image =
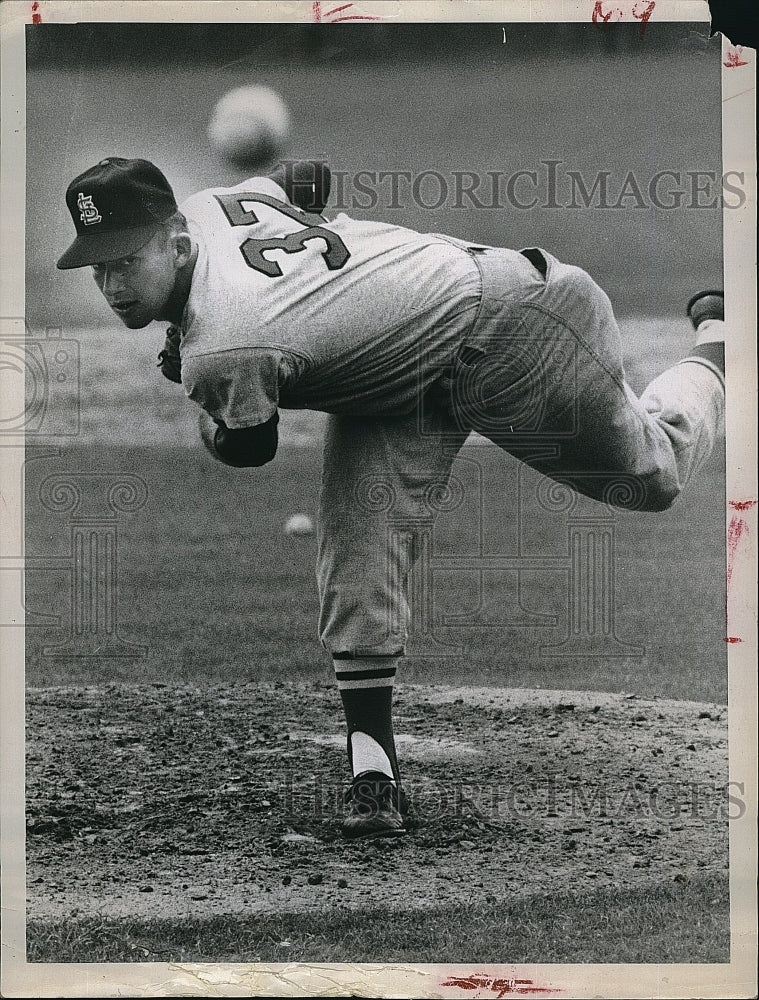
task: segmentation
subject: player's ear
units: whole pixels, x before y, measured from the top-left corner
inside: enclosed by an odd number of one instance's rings
[[[175,267],[180,268],[185,266],[191,258],[192,254],[192,242],[188,233],[179,233],[172,235],[171,239],[174,255],[174,259]]]

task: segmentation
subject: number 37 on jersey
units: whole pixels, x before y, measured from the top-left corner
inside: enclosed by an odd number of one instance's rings
[[[321,255],[328,270],[340,270],[351,256],[341,237],[325,227],[323,217],[296,209],[281,201],[264,194],[255,192],[237,192],[233,194],[215,195],[231,226],[252,226],[261,222],[256,212],[256,206],[264,205],[301,224],[303,228],[281,237],[246,238],[240,246],[240,250],[248,266],[270,278],[283,277],[283,271],[277,262],[264,257],[264,251],[278,249],[290,254],[296,254],[306,249],[308,241],[315,239],[323,240],[326,246]]]

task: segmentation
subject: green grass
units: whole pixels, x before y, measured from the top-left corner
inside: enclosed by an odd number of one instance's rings
[[[30,571],[27,575],[27,611],[60,614],[63,626],[27,628],[27,682],[38,686],[111,680],[148,681],[331,679],[331,665],[316,636],[318,605],[314,575],[316,540],[286,538],[281,527],[291,512],[316,510],[320,460],[318,448],[283,448],[273,464],[251,473],[221,467],[201,450],[154,448],[69,449],[60,457],[27,464],[27,550],[29,555],[66,555],[71,545],[68,518],[43,509],[38,496],[41,479],[58,471],[104,470],[139,474],[147,484],[148,500],[143,510],[118,516],[119,632],[124,639],[148,647],[146,656],[134,658],[65,658],[44,654],[44,646],[64,640],[69,620],[70,583],[65,570]],[[561,624],[554,629],[508,625],[518,608],[514,574],[487,575],[481,596],[474,574],[441,574],[434,596],[436,615],[460,611],[467,615],[466,627],[437,629],[441,639],[461,645],[462,654],[438,659],[409,657],[401,678],[408,681],[618,691],[713,702],[726,701],[726,652],[724,640],[724,526],[722,506],[722,466],[716,455],[690,494],[664,515],[619,514],[616,520],[617,635],[645,649],[639,658],[560,658],[541,654],[541,646],[563,638],[567,586],[562,572],[525,574],[522,603],[531,610],[557,615]],[[468,449],[483,467],[485,514],[483,534],[487,552],[514,552],[517,541],[514,502],[516,464],[491,447]],[[522,530],[525,551],[560,554],[566,551],[566,518],[531,509]],[[458,511],[440,517],[435,536],[436,553],[468,553],[478,541],[468,503],[477,503],[474,493]],[[465,479],[471,465],[455,471]]]
[[[726,876],[709,875],[689,882],[636,890],[606,889],[591,893],[543,894],[517,901],[404,910],[334,908],[314,913],[240,917],[221,916],[178,920],[139,920],[100,918],[30,921],[27,928],[28,962],[204,962],[307,962],[529,963],[690,963],[697,954],[701,963],[729,962],[729,899]]]

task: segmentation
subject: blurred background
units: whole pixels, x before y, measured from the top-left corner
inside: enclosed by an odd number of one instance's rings
[[[107,155],[148,157],[165,171],[180,201],[203,187],[243,179],[214,156],[205,135],[213,103],[228,89],[247,83],[263,83],[279,91],[291,109],[294,127],[288,157],[323,157],[346,176],[330,201],[352,214],[504,246],[542,245],[561,258],[586,268],[610,295],[622,325],[632,384],[639,388],[653,371],[677,357],[690,334],[682,312],[692,291],[721,284],[720,47],[704,25],[648,23],[642,36],[638,22],[603,30],[593,24],[282,24],[102,24],[38,25],[27,32],[27,323],[36,337],[52,326],[80,344],[80,440],[144,441],[145,421],[174,443],[195,443],[195,410],[183,401],[181,388],[165,383],[153,365],[164,336],[158,325],[130,333],[119,324],[95,289],[88,269],[60,273],[54,264],[75,233],[63,199],[72,177]],[[424,207],[404,183],[394,203],[389,182],[372,185],[374,195],[361,193],[359,171],[437,171],[450,189],[439,207]],[[479,199],[488,204],[488,172],[502,173],[501,207],[475,207],[455,193],[454,172],[471,172],[482,178]],[[579,173],[588,191],[601,171],[608,173],[609,208],[573,206],[568,171]],[[536,193],[526,179],[516,186],[516,197],[526,203],[535,192],[541,203],[529,211],[509,205],[502,188],[516,171],[535,171],[540,179]],[[680,207],[660,208],[652,204],[647,187],[656,173],[667,170],[677,175],[661,184],[662,199],[680,189]],[[321,425],[319,416],[297,414],[286,417],[283,434],[297,440]],[[440,183],[431,176],[418,190],[428,206],[439,201]],[[548,160],[557,161],[554,206],[549,205]],[[642,193],[619,197],[631,171]]]

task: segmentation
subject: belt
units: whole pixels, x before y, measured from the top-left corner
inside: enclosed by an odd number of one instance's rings
[[[529,248],[518,251],[525,257],[526,257],[541,274],[545,279],[547,275],[547,263],[544,256],[540,250],[536,248]]]

